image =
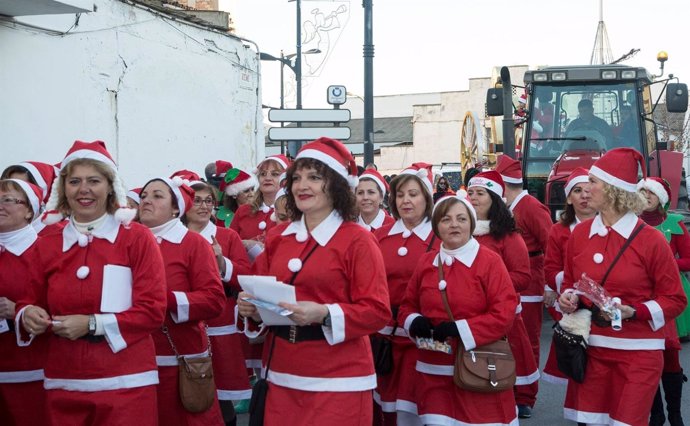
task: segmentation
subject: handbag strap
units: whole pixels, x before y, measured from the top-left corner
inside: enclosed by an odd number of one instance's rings
[[[435,233],[433,236],[432,234],[432,238],[429,243],[425,251],[425,252],[429,252],[432,248],[434,242],[435,242],[436,237]]]
[[[445,309],[448,315],[451,322],[454,322],[455,320],[453,316],[452,311],[449,304],[445,288],[440,290]],[[438,256],[438,260],[437,264],[439,276],[439,282],[444,281],[443,263],[441,259],[441,253],[439,252]]]
[[[161,331],[162,331],[166,337],[176,357],[179,361],[179,359],[183,358],[179,353],[173,341],[170,333],[168,328],[165,324],[161,327]],[[208,325],[204,322],[204,331],[206,335],[207,339],[208,356],[211,357],[212,355],[212,349],[211,345],[210,336],[208,333]]]
[[[626,241],[612,262],[609,266],[600,283],[601,286],[603,287],[609,274],[626,249],[627,249],[635,238],[639,233],[645,226],[645,223],[641,223],[633,232]]]

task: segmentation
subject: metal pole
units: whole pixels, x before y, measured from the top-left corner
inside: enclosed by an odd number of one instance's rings
[[[302,109],[302,83],[301,79],[302,75],[302,54],[301,31],[301,0],[296,0],[296,54],[294,70],[296,77],[296,109]],[[294,158],[297,154],[297,151],[302,147],[302,141],[293,141],[288,143],[288,150],[290,155]],[[301,127],[301,123],[296,123],[297,127]]]
[[[510,73],[508,67],[503,66],[500,71],[503,97],[503,108],[504,114],[502,122],[503,144],[503,154],[512,158],[516,158],[515,149],[515,134],[513,116],[512,89]]]
[[[285,62],[284,53],[281,48],[280,55],[281,60],[280,75],[280,109],[284,109],[284,70]],[[284,155],[285,153],[285,141],[280,141],[281,150],[281,154]],[[284,124],[281,120],[280,127],[284,127]]]
[[[364,143],[364,166],[374,162],[374,142],[373,138],[374,132],[373,101],[373,59],[374,55],[373,34],[373,20],[372,18],[373,0],[363,0],[364,14],[364,44],[363,48],[364,68],[364,123],[363,127]]]

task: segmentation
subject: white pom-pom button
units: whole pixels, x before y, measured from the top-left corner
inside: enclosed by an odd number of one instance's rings
[[[602,254],[600,253],[595,253],[593,256],[593,261],[598,264],[600,264],[603,262],[604,258]]]
[[[447,286],[447,282],[444,280],[440,280],[438,286],[440,291],[441,291],[445,290]]]
[[[406,229],[406,230],[403,231],[402,236],[404,238],[409,238],[411,234],[411,231]]]
[[[398,255],[401,256],[406,256],[408,252],[408,249],[405,247],[400,247],[398,250]]]
[[[289,260],[288,265],[288,269],[292,272],[294,273],[300,271],[302,267],[302,261],[298,258],[294,258]]]
[[[90,271],[89,267],[87,266],[82,266],[80,267],[79,267],[76,274],[79,279],[84,279],[89,275]]]
[[[264,205],[261,207],[261,211],[264,213],[268,213],[270,210],[270,208],[268,206]]]
[[[298,232],[296,235],[296,240],[299,242],[303,242],[307,241],[308,237],[308,234],[305,232]]]
[[[160,244],[161,244],[163,239],[161,238],[163,237],[157,236],[156,239],[157,243]]]
[[[261,231],[262,230],[266,229],[266,223],[265,221],[261,221],[258,225],[258,227]]]
[[[86,247],[88,244],[89,240],[87,235],[79,233],[77,239],[78,237],[78,245],[81,247]]]
[[[599,236],[604,237],[608,234],[608,230],[605,228],[601,228],[597,233]]]
[[[453,257],[449,256],[445,258],[444,262],[447,266],[451,266],[453,261]]]

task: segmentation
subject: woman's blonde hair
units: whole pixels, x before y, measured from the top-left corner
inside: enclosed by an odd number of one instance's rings
[[[65,187],[68,176],[71,174],[75,166],[92,166],[96,171],[107,179],[109,187],[107,198],[106,209],[109,214],[114,214],[119,207],[118,201],[113,189],[115,178],[115,172],[111,167],[100,161],[87,158],[80,158],[71,161],[61,170],[59,176],[58,197],[57,210],[64,215],[70,215],[71,211],[65,195]]]
[[[647,202],[644,196],[639,192],[629,192],[614,186],[603,181],[603,190],[607,203],[606,205],[611,207],[615,212],[621,214],[630,211],[637,215],[639,215],[647,206]]]
[[[32,214],[31,218],[26,222],[30,224],[39,212],[34,212],[31,204],[28,199],[27,195],[24,190],[20,185],[10,180],[4,179],[0,181],[0,191],[7,192],[11,190],[18,192],[23,195],[23,200],[21,200],[26,202],[26,206]]]
[[[251,204],[251,208],[252,214],[256,214],[261,208],[264,202],[263,194],[260,189],[260,182],[255,192],[254,198]],[[257,180],[262,168],[267,167],[272,164],[276,165],[283,173],[286,170],[277,161],[273,160],[264,160],[260,167],[258,168],[257,173]]]

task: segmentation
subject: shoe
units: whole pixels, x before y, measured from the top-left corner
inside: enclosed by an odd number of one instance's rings
[[[532,414],[532,408],[526,405],[518,405],[518,418],[524,419],[531,418]]]
[[[235,411],[238,414],[244,414],[248,413],[250,401],[249,399],[244,400],[237,401],[234,405]]]
[[[666,420],[660,389],[658,388],[654,398],[649,421],[649,426],[663,426]]]
[[[662,384],[664,389],[665,399],[667,404],[668,421],[671,426],[683,426],[684,424],[681,414],[682,386],[687,379],[682,372],[670,373],[662,373]]]

